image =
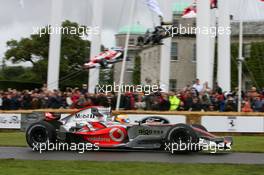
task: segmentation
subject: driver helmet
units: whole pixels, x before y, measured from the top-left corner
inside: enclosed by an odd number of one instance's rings
[[[131,122],[130,121],[127,115],[121,114],[123,115],[117,115],[114,119],[114,121],[118,122],[122,124],[126,124]]]

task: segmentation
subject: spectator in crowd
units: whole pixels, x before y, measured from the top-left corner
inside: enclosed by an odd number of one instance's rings
[[[193,89],[194,87],[199,94],[203,89],[204,88],[203,85],[200,84],[200,80],[198,79],[196,79],[194,84],[193,85]]]
[[[209,110],[209,107],[211,104],[210,96],[207,91],[203,91],[205,92],[201,92],[200,96],[200,100],[202,107],[205,111]]]
[[[178,109],[181,103],[181,101],[175,94],[175,92],[170,92],[169,96],[170,108],[171,111],[174,111]]]
[[[223,93],[222,89],[219,85],[218,82],[215,82],[213,91],[220,93]]]
[[[258,95],[258,96],[254,97],[252,101],[252,105],[254,112],[264,112],[263,110],[264,102],[264,97],[262,100],[260,95]]]
[[[145,100],[143,96],[145,95],[141,93],[138,93],[136,96],[135,100],[136,100],[135,104],[135,108],[139,110],[142,110],[146,108],[146,104]]]
[[[3,98],[2,93],[1,91],[0,93],[0,110],[2,110],[3,99],[1,98]]]
[[[170,110],[171,105],[169,99],[168,95],[165,93],[161,93],[161,95],[159,99],[158,100],[158,105],[157,109],[161,111],[166,111]]]
[[[71,96],[71,93],[70,92],[66,92],[66,106],[72,107],[73,103]]]
[[[88,91],[87,84],[83,84],[82,87],[81,92],[82,94],[86,94]]]
[[[189,111],[202,111],[203,108],[201,103],[200,102],[198,97],[194,97],[192,101],[192,103],[190,107]]]
[[[12,110],[11,107],[11,95],[9,93],[5,93],[3,97],[2,108],[4,110]]]
[[[227,97],[227,99],[225,103],[224,104],[224,111],[229,112],[234,111],[238,111],[236,110],[237,108],[237,107],[233,97],[231,94],[228,94]]]
[[[182,92],[182,100],[184,105],[183,110],[186,110],[187,111],[191,108],[193,95],[192,96],[191,90],[188,90],[187,88],[186,92]]]
[[[247,98],[243,103],[243,106],[241,111],[244,112],[253,112],[253,108],[252,110],[250,102]]]
[[[220,92],[216,92],[215,97],[215,101],[220,112],[222,112],[226,110],[227,109],[226,107],[226,103],[231,101],[226,100],[228,101],[225,101],[225,97],[222,91],[218,91]],[[229,100],[232,100],[233,103],[233,98],[231,98],[232,96],[233,95],[229,94],[228,93],[227,98],[229,98]]]
[[[211,89],[208,84],[208,82],[205,82],[203,85],[203,90],[201,91],[206,92],[210,92],[211,90]]]

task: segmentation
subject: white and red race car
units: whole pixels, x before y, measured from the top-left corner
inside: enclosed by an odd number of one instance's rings
[[[206,128],[201,125],[195,124],[191,125],[180,123],[171,123],[165,118],[157,116],[151,116],[144,118],[139,121],[135,121],[135,123],[131,123],[129,119],[126,115],[112,116],[110,108],[98,107],[93,106],[83,109],[66,117],[61,119],[60,115],[56,115],[51,113],[45,113],[42,119],[30,125],[26,131],[26,139],[29,146],[33,148],[40,148],[43,144],[52,143],[88,143],[95,144],[101,148],[137,149],[162,150],[167,151],[172,153],[177,152],[194,152],[206,150],[210,147],[218,148],[220,150],[230,150],[232,143],[232,137],[218,137],[208,132]],[[186,146],[184,148],[178,147],[182,145]]]
[[[105,51],[100,53],[99,55],[92,58],[91,58],[89,62],[84,64],[84,68],[86,69],[99,68],[109,68],[111,64],[118,63],[116,62],[121,62],[123,59],[123,54],[124,50],[120,48],[113,48],[111,49],[105,50]]]

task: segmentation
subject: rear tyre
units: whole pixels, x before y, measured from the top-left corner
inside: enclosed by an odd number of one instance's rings
[[[168,132],[166,138],[166,145],[168,145],[169,144],[171,149],[170,150],[171,153],[181,153],[192,152],[198,148],[196,148],[198,145],[199,139],[195,131],[189,125],[183,124],[177,124],[171,128]]]
[[[45,149],[42,147],[46,146],[45,148],[47,149],[47,142],[51,143],[55,143],[56,139],[56,130],[54,126],[53,126],[49,123],[45,121],[41,121],[36,123],[35,123],[28,127],[28,128],[26,131],[26,138],[28,145],[32,148],[37,149],[35,148],[40,149],[40,148]]]

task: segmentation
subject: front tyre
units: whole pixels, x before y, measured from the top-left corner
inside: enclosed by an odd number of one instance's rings
[[[26,139],[28,144],[31,148],[38,149],[43,148],[45,144],[49,143],[47,142],[54,143],[56,140],[56,131],[54,126],[53,126],[49,123],[45,121],[42,121],[35,123],[28,127],[28,128],[26,131]]]
[[[166,136],[166,144],[169,145],[170,145],[170,151],[172,154],[178,152],[178,153],[183,152],[192,152],[197,149],[198,145],[199,139],[195,131],[189,125],[183,124],[177,124],[171,128],[168,132]]]

